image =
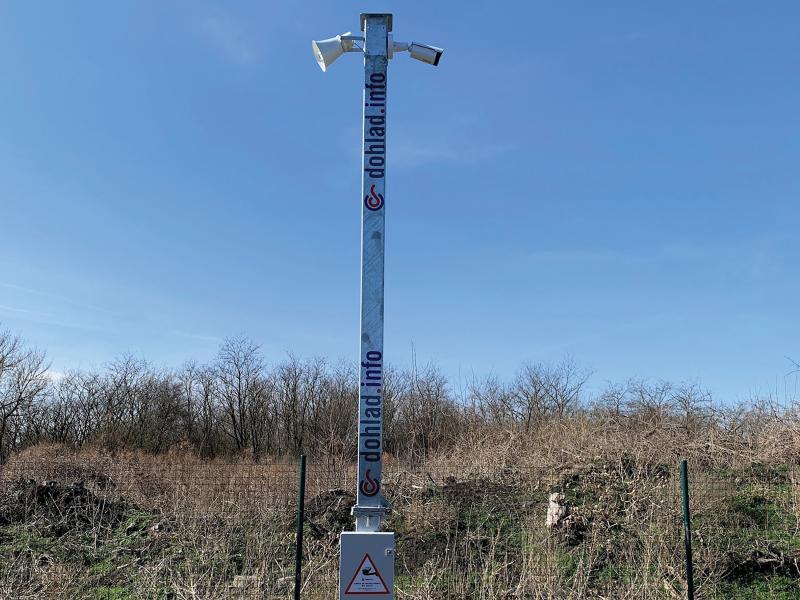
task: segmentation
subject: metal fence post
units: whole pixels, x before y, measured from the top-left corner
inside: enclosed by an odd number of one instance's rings
[[[302,554],[303,538],[304,516],[305,479],[306,475],[306,455],[301,455],[300,459],[299,490],[297,517],[295,575],[294,600],[300,600],[301,596]]]
[[[681,460],[681,483],[683,503],[683,514],[685,545],[686,574],[687,584],[687,596],[688,600],[694,600],[693,564],[692,559],[691,522],[689,503],[688,468],[687,460]]]

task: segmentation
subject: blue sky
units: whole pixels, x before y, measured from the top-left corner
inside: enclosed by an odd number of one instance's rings
[[[582,3],[388,2],[273,2],[5,2],[0,9],[0,322],[48,352],[54,370],[99,367],[126,351],[164,365],[212,358],[224,337],[245,334],[261,344],[266,358],[279,361],[286,353],[356,360],[357,351],[359,259],[361,59],[345,55],[324,75],[314,63],[309,40],[357,29],[359,11],[395,12],[395,38],[433,43],[447,50],[438,69],[399,55],[390,66],[387,199],[386,358],[397,365],[433,361],[454,379],[492,373],[508,378],[523,361],[557,361],[568,354],[594,372],[593,387],[633,376],[698,381],[726,401],[782,387],[791,356],[800,360],[799,246],[800,52],[796,30],[800,9],[796,2]]]

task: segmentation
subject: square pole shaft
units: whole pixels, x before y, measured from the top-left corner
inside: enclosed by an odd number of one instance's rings
[[[383,440],[384,376],[385,365],[383,351],[384,313],[385,198],[388,36],[391,26],[391,14],[367,14],[362,16],[365,40],[364,45],[365,82],[363,99],[362,194],[361,290],[359,384],[360,382],[358,447],[359,453],[357,500],[353,512],[356,519],[356,531],[363,532],[379,531],[387,506],[381,489]]]

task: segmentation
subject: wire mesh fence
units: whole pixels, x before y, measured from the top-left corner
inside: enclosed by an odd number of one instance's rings
[[[0,468],[0,598],[291,598],[294,584],[294,529],[298,484],[298,466],[290,462],[205,462],[187,457],[135,455],[119,458],[87,453],[15,457]],[[412,468],[392,462],[384,466],[384,490],[393,508],[385,529],[397,532],[396,597],[427,599],[472,598],[686,598],[680,483],[677,464],[639,464],[625,457],[577,467],[542,469],[436,463]],[[696,598],[800,598],[800,469],[784,465],[723,468],[694,464],[690,481]],[[331,600],[337,596],[338,535],[351,527],[355,466],[337,461],[308,461],[302,598]]]

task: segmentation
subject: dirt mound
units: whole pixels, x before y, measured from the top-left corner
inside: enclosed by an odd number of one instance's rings
[[[396,532],[398,561],[408,569],[418,569],[433,559],[448,555],[467,570],[469,558],[491,552],[519,554],[519,543],[522,524],[540,512],[543,520],[546,507],[543,492],[534,486],[524,484],[520,477],[512,472],[502,472],[499,477],[484,477],[477,475],[464,478],[447,477],[440,483],[430,478],[430,485],[413,487],[400,496],[388,526]],[[458,552],[451,554],[454,547],[459,548]]]
[[[351,513],[351,509],[355,503],[355,499],[352,493],[339,489],[332,489],[315,496],[306,504],[305,515],[312,537],[319,539],[326,539],[338,542],[338,536],[343,531],[352,528],[353,520]]]
[[[97,527],[116,527],[125,517],[129,508],[124,502],[114,501],[98,496],[84,486],[83,482],[79,481],[72,484],[64,484],[54,481],[39,483],[34,480],[21,480],[8,487],[0,500],[0,524],[8,524],[34,522],[47,533],[58,536],[75,529],[88,530]]]
[[[660,465],[639,465],[633,460],[624,456],[614,462],[597,461],[589,467],[577,469],[563,474],[555,491],[562,493],[568,513],[554,529],[561,542],[568,547],[575,547],[582,543],[590,530],[603,531],[603,538],[611,540],[627,529],[636,530],[641,522],[652,519],[657,515],[673,512],[678,508],[668,467]]]

